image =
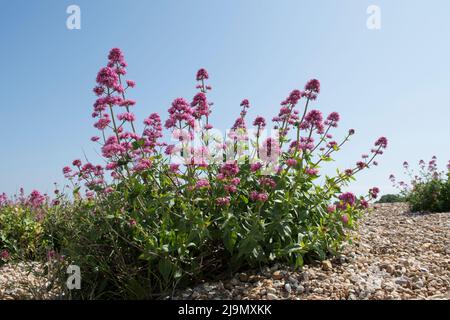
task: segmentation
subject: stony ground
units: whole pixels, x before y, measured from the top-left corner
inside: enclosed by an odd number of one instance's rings
[[[10,264],[0,267],[0,300],[25,299],[58,299],[60,295],[53,284],[54,280],[52,276],[48,275],[53,273],[48,272],[48,264],[44,265],[42,263],[34,262],[21,262],[14,264]]]
[[[308,299],[316,300],[321,299],[450,299],[450,213],[426,214],[410,214],[404,204],[377,204],[374,211],[362,219],[355,243],[346,247],[342,256],[332,261],[325,261],[314,266],[304,266],[302,270],[297,271],[277,265],[258,272],[237,274],[227,282],[205,283],[178,293],[175,298],[182,299]]]
[[[355,299],[450,299],[450,213],[426,214],[410,214],[404,204],[377,205],[373,212],[362,219],[355,243],[346,247],[341,257],[315,265],[304,266],[301,270],[296,271],[278,264],[260,271],[236,274],[232,279],[223,282],[207,283],[177,293],[174,299]],[[0,266],[0,299],[43,298],[58,298],[55,294],[47,294],[46,289],[50,280],[34,275],[42,267],[34,263],[23,264]]]

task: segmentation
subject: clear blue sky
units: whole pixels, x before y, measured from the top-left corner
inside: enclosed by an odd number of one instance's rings
[[[129,65],[128,76],[138,82],[130,97],[137,99],[136,114],[141,118],[153,112],[160,112],[165,119],[167,108],[174,97],[183,96],[189,99],[194,95],[194,73],[203,66],[210,72],[210,84],[214,87],[209,99],[215,102],[213,120],[217,127],[229,127],[239,112],[239,102],[246,97],[251,103],[250,118],[260,114],[270,119],[278,110],[280,101],[294,88],[301,89],[307,80],[314,77],[322,81],[322,93],[314,106],[326,114],[335,110],[341,114],[342,120],[337,132],[342,135],[352,126],[358,133],[339,155],[335,164],[344,168],[352,164],[369,149],[378,136],[385,135],[391,142],[378,167],[362,173],[351,189],[359,193],[373,186],[380,186],[383,193],[391,191],[388,176],[391,172],[400,173],[403,159],[411,162],[437,155],[443,168],[450,154],[450,105],[450,44],[449,1],[377,0],[306,1],[300,0],[238,0],[216,1],[207,0],[151,1],[20,0],[0,2],[0,27],[2,74],[0,78],[0,134],[2,138],[0,168],[0,191],[14,194],[22,185],[28,193],[33,187],[45,192],[51,191],[53,182],[63,182],[61,168],[85,153],[95,161],[94,145],[88,140],[95,132],[90,114],[95,97],[91,91],[98,69],[105,64],[107,51],[114,46],[122,47]],[[66,7],[74,3],[81,7],[81,30],[67,30],[66,25]],[[366,29],[367,7],[373,3],[381,8],[381,30]]]

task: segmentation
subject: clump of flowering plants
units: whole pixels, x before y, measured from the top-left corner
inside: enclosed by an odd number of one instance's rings
[[[447,171],[439,171],[437,163],[437,157],[433,156],[427,163],[423,160],[419,160],[419,170],[412,169],[407,161],[403,162],[404,173],[408,176],[410,181],[406,182],[402,180],[398,181],[392,173],[389,178],[393,185],[399,190],[400,194],[409,204],[412,211],[417,212],[429,211],[432,212],[445,212],[450,211],[450,159],[447,164]]]
[[[46,220],[49,216],[50,207],[48,195],[43,195],[38,191],[34,190],[27,196],[22,188],[19,195],[9,198],[4,193],[0,195],[0,264],[8,261],[12,259],[39,259],[46,256],[46,251],[54,248],[50,238],[48,237],[44,225]],[[54,204],[59,200],[54,200]]]
[[[261,116],[251,119],[246,118],[251,103],[245,98],[240,105],[240,113],[230,130],[224,136],[213,127],[210,116],[214,108],[207,96],[212,87],[208,85],[209,73],[201,68],[196,75],[197,91],[192,99],[176,98],[168,108],[168,117],[163,121],[160,115],[152,113],[140,123],[133,112],[136,102],[128,97],[136,82],[125,79],[127,65],[120,49],[114,48],[109,53],[107,66],[98,71],[94,92],[97,97],[93,107],[94,126],[100,133],[90,139],[99,145],[105,164],[100,166],[78,160],[63,169],[63,173],[73,186],[74,201],[72,205],[56,203],[53,207],[65,207],[52,222],[52,236],[65,256],[83,269],[83,296],[88,297],[106,296],[152,297],[173,288],[184,281],[195,280],[210,273],[280,261],[301,267],[305,259],[323,259],[338,252],[343,242],[348,239],[347,228],[353,228],[357,219],[368,208],[370,200],[376,198],[379,190],[374,186],[364,198],[342,191],[354,178],[357,173],[378,164],[375,159],[387,146],[387,138],[377,139],[372,150],[354,165],[331,176],[321,175],[321,167],[350,140],[355,131],[351,128],[341,140],[334,140],[331,131],[339,125],[340,115],[334,112],[325,117],[311,106],[320,94],[320,82],[314,79],[307,82],[303,90],[293,90],[281,104],[278,114],[270,122]],[[169,139],[164,140],[164,127],[168,132]]]

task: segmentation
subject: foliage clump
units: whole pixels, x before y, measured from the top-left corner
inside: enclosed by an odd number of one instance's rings
[[[390,179],[394,186],[400,190],[400,196],[404,198],[410,205],[410,209],[414,212],[450,212],[450,160],[447,165],[447,172],[438,170],[437,163],[437,157],[433,156],[431,160],[427,163],[423,160],[419,160],[419,170],[415,171],[411,169],[409,163],[405,161],[403,165],[405,172],[410,177],[410,182],[401,181],[397,181],[394,175],[390,175]]]

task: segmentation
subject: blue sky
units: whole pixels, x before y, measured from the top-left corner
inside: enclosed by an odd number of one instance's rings
[[[403,159],[413,162],[436,155],[443,168],[450,155],[450,107],[450,44],[449,1],[377,0],[308,1],[298,0],[234,0],[222,1],[184,0],[144,1],[20,0],[1,3],[0,24],[2,75],[0,79],[0,110],[2,146],[0,165],[0,192],[14,193],[22,186],[29,192],[33,187],[47,193],[51,191],[53,182],[64,182],[60,168],[86,153],[90,159],[96,160],[95,146],[88,139],[97,132],[89,115],[95,98],[91,90],[95,83],[96,71],[105,64],[108,50],[116,46],[122,48],[129,65],[128,76],[138,82],[130,97],[137,100],[136,113],[141,119],[153,112],[160,112],[165,119],[168,106],[175,97],[192,98],[195,71],[203,66],[210,72],[210,84],[214,87],[209,97],[215,104],[212,120],[217,127],[228,128],[238,115],[240,102],[244,97],[251,101],[250,118],[260,115],[270,118],[278,111],[280,102],[295,88],[302,89],[307,79],[316,78],[322,82],[322,92],[314,106],[326,114],[337,110],[343,118],[335,136],[343,135],[349,128],[355,128],[357,133],[331,166],[348,167],[369,149],[379,135],[388,136],[390,144],[378,167],[362,173],[351,189],[360,194],[373,185],[381,187],[383,193],[393,191],[387,178],[390,173],[401,173]],[[67,30],[66,25],[66,9],[71,3],[81,7],[81,30]],[[370,30],[366,28],[367,7],[373,4],[381,8],[381,30]]]

